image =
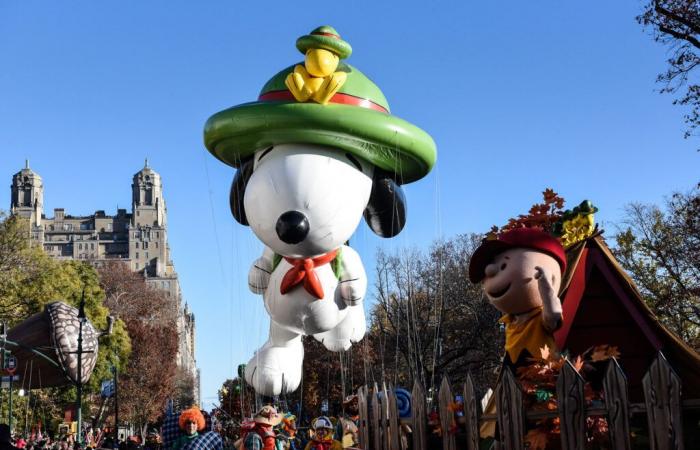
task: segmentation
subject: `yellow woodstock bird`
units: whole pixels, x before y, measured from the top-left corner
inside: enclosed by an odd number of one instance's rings
[[[329,26],[322,26],[315,29],[308,35],[302,36],[297,40],[296,45],[300,52],[305,54],[304,65],[296,65],[293,72],[289,74],[285,80],[286,85],[297,101],[304,102],[311,100],[324,105],[335,95],[345,82],[347,77],[346,73],[336,70],[341,59],[347,58],[352,52],[351,45],[341,39],[336,30]]]

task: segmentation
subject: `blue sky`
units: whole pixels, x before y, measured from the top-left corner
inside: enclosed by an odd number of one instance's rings
[[[574,204],[587,197],[600,207],[598,221],[611,232],[629,201],[660,202],[674,190],[687,190],[698,181],[698,141],[683,140],[683,109],[671,105],[672,97],[659,95],[654,79],[665,66],[666,52],[634,20],[643,3],[634,1],[540,2],[383,2],[369,1],[324,3],[203,1],[105,1],[41,2],[0,2],[0,176],[6,180],[8,209],[10,177],[23,166],[25,157],[44,180],[46,211],[62,206],[71,214],[89,214],[100,208],[114,214],[117,206],[129,208],[131,178],[147,158],[163,178],[169,217],[170,245],[185,297],[197,317],[197,352],[206,407],[213,400],[220,385],[266,339],[267,319],[261,299],[247,292],[246,273],[262,247],[249,230],[235,223],[229,214],[227,194],[234,171],[208,155],[202,144],[202,126],[211,113],[255,98],[265,81],[280,69],[302,59],[293,45],[297,37],[322,24],[332,24],[355,49],[349,61],[382,88],[395,114],[429,131],[438,145],[438,165],[428,177],[406,187],[409,211],[407,229],[393,240],[380,240],[363,223],[352,240],[370,272],[377,248],[426,247],[433,239],[465,232],[482,231],[526,210],[550,186]]]

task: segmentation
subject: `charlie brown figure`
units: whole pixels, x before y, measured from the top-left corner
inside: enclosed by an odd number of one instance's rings
[[[516,228],[500,234],[494,239],[487,239],[477,248],[472,257],[469,268],[469,279],[474,283],[483,282],[483,289],[491,304],[504,314],[500,321],[506,325],[505,364],[514,367],[527,366],[527,358],[540,355],[540,349],[546,345],[552,351],[556,351],[553,333],[562,325],[562,308],[558,293],[566,266],[566,257],[563,247],[557,239],[539,228]]]

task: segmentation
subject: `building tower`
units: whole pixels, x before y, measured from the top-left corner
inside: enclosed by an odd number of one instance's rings
[[[170,260],[166,232],[167,212],[163,195],[163,188],[160,175],[151,168],[146,158],[144,168],[134,175],[132,186],[132,213],[129,238],[129,257],[133,271],[143,271],[147,277],[165,277],[173,275],[174,269]]]
[[[54,217],[46,217],[43,213],[43,185],[41,177],[30,169],[27,162],[26,167],[13,176],[11,188],[11,211],[13,215],[26,218],[31,221],[30,241],[43,247],[48,256],[60,260],[81,260],[97,265],[115,261],[122,261],[128,264],[132,270],[141,273],[148,285],[163,292],[169,298],[175,315],[179,343],[177,355],[163,355],[175,358],[179,370],[190,376],[194,384],[191,394],[195,404],[199,402],[199,372],[197,368],[194,349],[195,330],[195,317],[183,300],[178,276],[171,258],[167,237],[167,212],[164,199],[161,176],[151,168],[146,160],[144,167],[132,177],[132,212],[119,208],[116,215],[108,215],[101,209],[90,215],[67,215],[63,208],[54,208]]]
[[[31,228],[40,227],[43,213],[43,183],[41,177],[30,169],[27,160],[24,168],[13,176],[11,188],[11,213],[17,216],[26,218],[30,220]]]
[[[166,227],[166,209],[163,194],[161,179],[160,175],[151,168],[150,169],[147,158],[143,169],[135,174],[133,178],[132,189],[132,193],[133,211],[139,211],[132,218],[133,221],[132,226],[149,226]]]

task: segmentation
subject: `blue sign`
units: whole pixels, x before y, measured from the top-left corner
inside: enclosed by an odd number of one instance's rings
[[[101,383],[101,396],[105,398],[109,398],[114,396],[114,384],[113,380],[106,380]]]

